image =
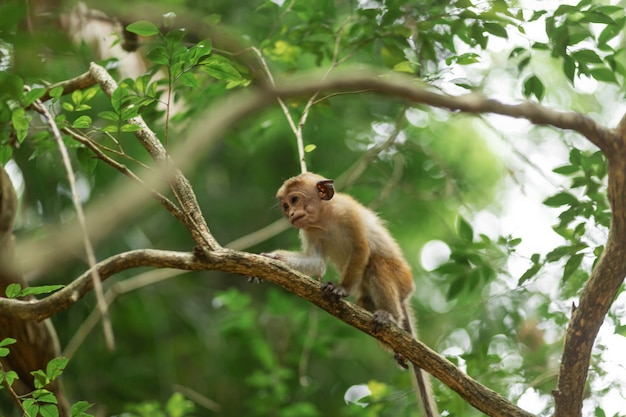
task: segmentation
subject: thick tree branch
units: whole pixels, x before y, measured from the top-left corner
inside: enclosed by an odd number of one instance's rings
[[[435,376],[475,407],[488,415],[499,417],[509,416],[531,417],[530,413],[524,411],[493,391],[485,387],[462,372],[449,361],[420,342],[413,339],[411,335],[394,325],[390,325],[379,332],[374,331],[371,313],[347,301],[336,302],[326,296],[321,288],[321,283],[291,269],[281,262],[261,256],[231,250],[222,249],[211,252],[208,258],[191,253],[157,250],[135,250],[111,257],[95,265],[100,276],[105,279],[122,270],[143,266],[164,267],[198,271],[205,270],[215,270],[247,276],[257,276],[276,284],[316,305],[350,325],[388,344],[396,351],[421,368]],[[43,299],[31,302],[8,299],[0,299],[0,314],[22,319],[38,320],[48,317],[68,308],[79,300],[92,289],[93,285],[88,271],[65,288]]]
[[[347,72],[328,77],[325,81],[317,82],[310,79],[305,79],[297,82],[293,81],[278,86],[273,90],[277,96],[284,97],[296,95],[309,94],[318,90],[347,92],[353,90],[368,90],[406,99],[413,103],[419,103],[440,108],[468,113],[493,113],[518,118],[526,119],[537,125],[549,125],[557,128],[577,131],[601,149],[607,151],[615,149],[615,144],[610,141],[613,136],[609,130],[599,125],[585,115],[575,112],[564,112],[554,110],[533,102],[525,102],[518,104],[507,104],[476,94],[471,94],[460,96],[449,96],[416,84],[414,80],[398,75],[379,77],[367,72]]]
[[[471,113],[490,113],[526,119],[537,125],[547,125],[580,133],[602,150],[609,160],[609,195],[613,212],[613,222],[609,239],[604,253],[592,274],[582,294],[578,309],[574,312],[566,338],[559,388],[555,393],[558,416],[580,415],[583,389],[589,363],[591,349],[599,328],[626,272],[626,250],[621,243],[626,239],[626,179],[626,155],[623,138],[614,130],[600,126],[587,116],[578,113],[556,111],[534,103],[506,104],[474,94],[454,97],[435,92],[414,84],[413,80],[403,77],[378,77],[369,73],[354,71],[348,74],[336,74],[321,82],[311,78],[286,82],[275,87],[268,86],[234,94],[210,107],[192,123],[185,143],[175,150],[173,159],[186,166],[195,166],[210,144],[223,135],[227,129],[244,118],[272,104],[276,97],[293,97],[313,94],[318,91],[343,92],[366,90],[405,99],[412,103],[419,103],[455,111]],[[142,130],[146,137],[137,135],[151,153],[157,149],[156,160],[167,161],[167,155],[155,136],[149,135],[147,128]],[[257,271],[251,273],[247,267],[230,265],[209,268],[270,278]],[[446,375],[424,359],[414,361],[417,365],[443,380]],[[219,249],[214,252],[205,252],[206,259],[217,261],[225,251]],[[193,198],[191,206],[184,208],[185,212],[202,217]],[[318,304],[316,297],[310,290],[301,296],[326,309],[322,303]],[[182,204],[193,192],[181,184],[190,194],[176,193]],[[102,75],[101,87],[112,89],[111,81]],[[408,358],[413,359],[413,355],[400,346],[390,343]],[[487,412],[491,415],[515,415],[510,413],[501,414],[501,409]],[[195,231],[196,218],[187,224]],[[482,410],[476,403],[475,396],[469,402]],[[620,132],[626,129],[624,122],[619,128]],[[289,289],[287,283],[275,281]],[[359,328],[357,324],[343,318],[347,322]],[[206,249],[219,248],[208,244]],[[4,302],[17,302],[14,300],[0,300]],[[196,242],[204,242],[195,236]],[[179,267],[173,264],[165,266]]]
[[[592,348],[600,327],[626,276],[626,205],[626,149],[621,138],[616,136],[614,142],[622,144],[622,150],[606,156],[609,162],[608,175],[609,179],[608,190],[612,213],[612,222],[606,246],[582,291],[578,306],[574,309],[566,335],[557,388],[554,392],[555,402],[555,417],[582,416],[581,412],[586,380],[588,373]]]

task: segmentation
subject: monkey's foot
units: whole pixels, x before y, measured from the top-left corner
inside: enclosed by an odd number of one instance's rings
[[[373,324],[375,332],[381,331],[383,328],[391,323],[394,323],[395,321],[392,315],[388,311],[382,310],[376,310],[373,314]]]
[[[247,281],[250,283],[255,284],[261,284],[263,281],[263,279],[258,277],[247,277]]]
[[[338,301],[343,298],[347,297],[348,293],[342,286],[336,285],[329,281],[322,287],[323,292],[328,296],[334,300]]]
[[[405,369],[408,369],[409,367],[408,361],[402,355],[398,353],[394,352],[394,360],[397,362],[399,366]]]

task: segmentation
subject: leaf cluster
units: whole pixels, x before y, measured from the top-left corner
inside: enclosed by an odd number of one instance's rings
[[[57,397],[49,390],[46,387],[61,376],[68,363],[68,359],[63,357],[59,357],[51,360],[47,365],[45,370],[36,370],[31,372],[34,378],[34,384],[35,390],[28,394],[17,397],[13,391],[15,398],[19,401],[24,417],[59,417],[58,402]],[[7,389],[12,391],[12,387],[15,381],[19,379],[17,373],[13,371],[6,371],[0,364],[0,390]],[[83,401],[79,401],[72,405],[70,412],[70,417],[94,417],[86,412],[93,405]],[[10,352],[7,347],[17,342],[14,338],[6,338],[0,341],[0,357],[4,357],[8,356]]]

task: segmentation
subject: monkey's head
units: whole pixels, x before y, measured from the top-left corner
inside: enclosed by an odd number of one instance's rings
[[[320,213],[324,208],[323,204],[332,199],[334,195],[334,191],[333,180],[327,179],[319,175],[311,173],[304,173],[286,180],[278,190],[276,195],[282,210],[292,225],[297,228],[320,227]]]

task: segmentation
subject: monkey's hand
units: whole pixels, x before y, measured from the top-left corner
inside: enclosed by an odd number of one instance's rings
[[[279,255],[272,253],[260,253],[260,255],[266,257],[277,260],[282,260]],[[248,282],[250,283],[257,284],[261,284],[263,281],[263,279],[258,277],[247,277]]]
[[[335,301],[339,301],[339,300],[348,296],[348,292],[344,288],[329,281],[322,288],[325,294],[331,298]]]

